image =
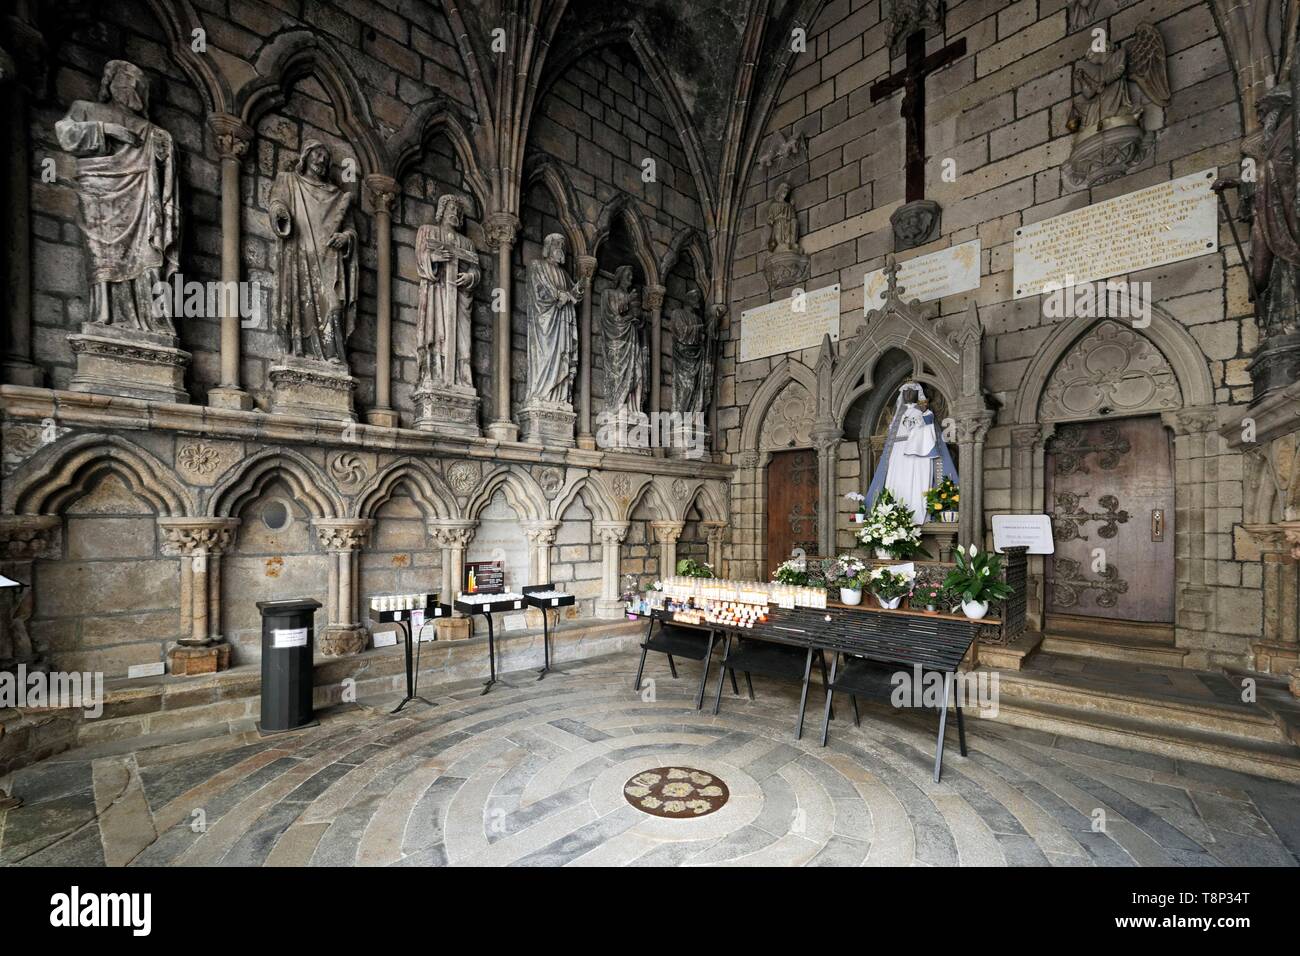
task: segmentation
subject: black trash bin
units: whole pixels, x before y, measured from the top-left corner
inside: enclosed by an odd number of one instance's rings
[[[313,715],[313,674],[314,612],[323,605],[312,599],[256,602],[262,617],[261,715],[258,731],[264,735],[289,731],[314,724]]]

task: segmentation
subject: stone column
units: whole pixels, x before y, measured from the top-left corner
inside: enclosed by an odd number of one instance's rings
[[[0,573],[24,586],[18,589],[6,588],[0,591],[0,671],[13,672],[20,663],[32,669],[43,662],[31,640],[28,628],[34,609],[35,559],[45,557],[59,557],[62,553],[62,519],[57,516],[35,515],[0,515]]]
[[[5,199],[5,258],[3,327],[0,332],[3,343],[3,382],[41,387],[44,372],[32,362],[32,235],[30,209],[31,169],[30,163],[29,114],[30,88],[36,71],[43,69],[47,49],[42,34],[27,22],[27,11],[20,6],[16,13],[7,17],[13,47],[0,53],[12,55],[8,70],[0,70],[0,87],[5,92],[0,102],[5,108],[8,147],[5,153],[7,174],[3,192]]]
[[[550,551],[555,541],[556,533],[560,525],[560,521],[521,521],[521,526],[529,543],[529,563],[530,585],[550,584]]]
[[[440,548],[442,553],[442,575],[439,598],[443,603],[452,604],[460,591],[463,578],[465,552],[474,536],[477,524],[473,521],[442,519],[427,519],[426,526],[434,544]],[[439,621],[436,626],[439,639],[467,639],[470,633],[468,620],[458,611],[453,611],[453,619]]]
[[[220,384],[208,393],[209,404],[216,407],[248,410],[253,407],[252,399],[241,385],[241,319],[239,308],[238,284],[240,280],[241,238],[241,164],[253,137],[253,130],[239,118],[229,114],[219,113],[208,116],[209,126],[213,134],[221,166],[221,213],[222,235],[221,276],[224,292],[221,298],[220,367]]]
[[[983,487],[983,452],[985,439],[994,417],[994,412],[985,410],[957,419],[959,460],[958,470],[961,481],[961,506],[959,510],[958,541],[960,545],[977,544],[980,548],[984,548]]]
[[[818,550],[821,556],[834,557],[836,549],[837,486],[838,451],[843,431],[832,422],[820,422],[815,425],[811,435],[817,454],[819,499],[818,504]]]
[[[1199,643],[1198,652],[1203,652],[1203,642],[1190,638],[1189,632],[1211,631],[1215,628],[1214,588],[1206,585],[1217,583],[1217,575],[1207,554],[1208,537],[1217,532],[1217,526],[1208,527],[1206,517],[1206,441],[1219,441],[1218,435],[1210,435],[1217,423],[1217,411],[1212,407],[1197,407],[1162,413],[1162,422],[1174,432],[1175,525],[1174,536],[1175,558],[1178,580],[1178,597],[1175,607],[1175,644],[1182,649]],[[1204,659],[1197,661],[1188,659],[1184,666],[1207,666]]]
[[[1012,513],[1019,514],[1043,513],[1043,504],[1035,502],[1035,494],[1041,494],[1038,484],[1045,444],[1054,429],[1052,425],[1029,424],[1012,426],[1011,431],[1011,483],[1010,496]],[[1044,555],[1027,555],[1027,622],[1030,630],[1040,632],[1043,624],[1045,565]]]
[[[578,256],[576,262],[579,280],[584,293],[579,306],[579,409],[577,447],[590,450],[596,448],[595,436],[592,430],[591,382],[592,370],[592,288],[598,260],[592,256]]]
[[[700,523],[705,532],[708,550],[708,561],[711,565],[716,577],[727,577],[723,565],[723,548],[726,526],[726,522],[713,520],[707,520]]]
[[[617,618],[623,615],[623,605],[620,594],[621,547],[630,527],[630,522],[617,522],[595,521],[592,526],[600,538],[602,546],[602,586],[601,597],[596,603],[596,616],[602,618]]]
[[[235,518],[199,518],[179,517],[157,519],[163,538],[163,552],[181,558],[181,634],[177,645],[168,651],[169,672],[175,675],[190,675],[216,672],[228,668],[230,660],[230,645],[223,640],[220,617],[220,555],[230,547],[240,521]]]
[[[398,183],[391,177],[380,174],[371,174],[365,177],[364,184],[376,224],[377,266],[375,389],[375,407],[366,413],[366,421],[375,426],[398,427],[400,414],[392,408],[391,390],[392,372],[392,355],[391,336],[393,269],[392,242],[392,207],[398,192]]]
[[[663,578],[675,574],[676,558],[676,544],[686,524],[682,521],[651,521],[650,526],[654,532],[656,540],[659,545],[659,561],[658,576]]]
[[[368,543],[369,535],[375,523],[373,519],[344,518],[340,519],[317,519],[313,522],[320,547],[330,554],[330,593],[328,601],[328,623],[325,632],[318,641],[320,652],[326,656],[340,656],[356,654],[365,649],[368,631],[358,618],[357,554]]]
[[[486,232],[489,246],[497,251],[497,283],[500,290],[501,311],[496,313],[494,338],[495,342],[494,356],[495,418],[487,427],[488,436],[499,441],[518,441],[518,426],[511,420],[511,358],[513,278],[512,271],[512,255],[515,238],[520,227],[520,220],[510,213],[496,212],[488,217]]]
[[[666,289],[661,285],[647,285],[645,289],[645,305],[649,312],[650,333],[649,410],[652,414],[661,410],[662,360],[662,310]]]

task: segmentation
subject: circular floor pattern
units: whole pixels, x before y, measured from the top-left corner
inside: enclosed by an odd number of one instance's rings
[[[693,818],[713,813],[727,803],[730,795],[727,785],[714,775],[690,767],[658,767],[634,775],[624,786],[624,795],[631,805],[644,813],[667,818]]]

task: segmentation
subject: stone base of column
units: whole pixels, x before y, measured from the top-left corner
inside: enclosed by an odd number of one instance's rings
[[[168,650],[168,672],[174,676],[190,676],[214,673],[228,669],[230,665],[231,645],[223,641],[200,646],[181,644]]]
[[[365,414],[366,423],[378,427],[395,428],[400,427],[400,413],[390,408],[368,410]]]
[[[348,656],[358,654],[365,649],[369,634],[362,625],[328,625],[316,644],[322,655],[330,657]]]
[[[624,602],[620,599],[597,599],[595,603],[595,616],[602,619],[617,619],[624,616],[626,608]]]
[[[478,438],[481,434],[478,424],[479,396],[471,389],[430,386],[416,391],[413,396],[416,410],[415,429],[462,437]]]
[[[246,391],[241,388],[232,386],[219,386],[209,390],[208,395],[208,405],[212,407],[235,410],[252,410],[254,406],[252,398]]]
[[[67,339],[76,359],[76,370],[69,385],[69,390],[173,403],[189,403],[189,395],[185,387],[185,372],[191,362],[191,354],[177,347],[179,340],[175,335],[84,322],[80,333],[68,334]]]
[[[576,440],[576,447],[586,450],[597,450],[597,445],[595,436],[590,434],[579,434]]]
[[[521,414],[523,418],[523,442],[548,447],[575,447],[574,428],[576,417],[571,405],[567,403],[531,402],[523,407]]]
[[[505,420],[498,420],[490,423],[487,427],[487,437],[501,442],[518,442],[519,428],[513,421]]]
[[[669,458],[674,459],[698,461],[707,461],[711,457],[710,446],[710,434],[706,428],[695,429],[690,427],[678,427],[670,431],[670,443],[666,451]]]
[[[356,421],[352,400],[356,382],[344,365],[300,356],[286,356],[283,363],[270,368],[268,374],[272,384],[272,412],[319,419]]]
[[[42,369],[26,360],[12,359],[3,362],[3,381],[8,384],[36,387],[42,387],[44,383],[44,373]]]
[[[436,622],[437,640],[464,640],[470,638],[470,618],[444,618]]]

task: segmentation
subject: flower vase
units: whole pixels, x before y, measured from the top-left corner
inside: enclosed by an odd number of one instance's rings
[[[867,518],[867,514],[863,512],[856,512],[851,517],[852,523],[865,523]]]
[[[989,602],[985,601],[967,601],[963,600],[961,603],[962,610],[966,617],[971,620],[979,620],[985,617],[989,608]]]
[[[860,605],[862,597],[862,590],[840,587],[840,602],[845,605],[854,606]]]
[[[893,557],[889,549],[881,547],[877,547],[874,549],[876,558],[880,560],[891,560]]]
[[[887,599],[879,595],[875,596],[881,608],[886,609],[897,609],[901,603],[902,599],[902,595]]]
[[[945,510],[940,513],[941,522],[946,523],[956,523],[959,518],[959,512],[955,510]]]

